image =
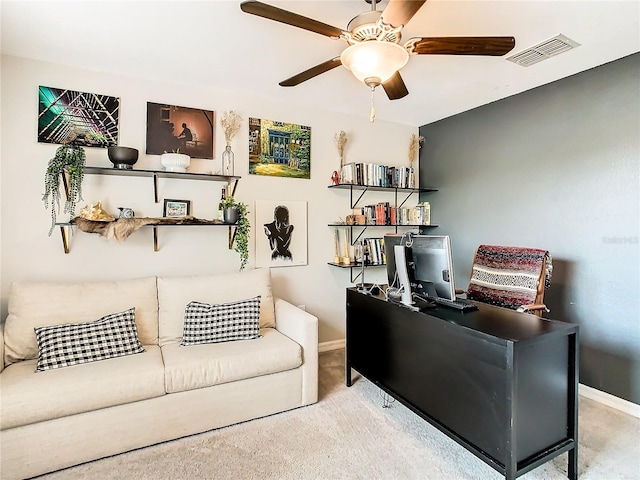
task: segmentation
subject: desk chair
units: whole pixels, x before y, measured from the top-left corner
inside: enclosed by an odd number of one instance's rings
[[[531,313],[541,317],[543,313],[549,311],[543,303],[545,289],[550,286],[552,267],[552,260],[548,251],[530,248],[484,245],[480,245],[476,251],[469,284],[466,294],[468,299],[474,300],[524,312]]]

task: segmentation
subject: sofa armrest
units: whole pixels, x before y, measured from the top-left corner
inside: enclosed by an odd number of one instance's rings
[[[2,372],[4,368],[4,352],[5,348],[4,343],[4,322],[0,322],[0,372]]]
[[[302,348],[303,353],[303,365],[302,406],[317,402],[318,398],[318,318],[282,299],[274,297],[276,322],[276,329],[299,344]]]

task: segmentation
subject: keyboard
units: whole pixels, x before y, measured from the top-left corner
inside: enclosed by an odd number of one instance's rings
[[[463,311],[477,310],[478,308],[472,301],[465,299],[458,298],[455,300],[451,300],[443,298],[437,298],[432,299],[438,304],[449,307]]]

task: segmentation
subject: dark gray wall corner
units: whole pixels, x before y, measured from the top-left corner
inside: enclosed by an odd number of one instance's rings
[[[451,234],[457,288],[465,288],[468,282],[474,250],[480,244],[525,246],[548,249],[553,256],[554,276],[544,299],[551,310],[547,317],[579,324],[581,339],[580,382],[640,405],[640,53],[535,89],[420,127],[420,134],[425,137],[420,153],[420,186],[435,186],[439,192],[421,197],[431,203],[432,222],[440,225],[437,233]]]

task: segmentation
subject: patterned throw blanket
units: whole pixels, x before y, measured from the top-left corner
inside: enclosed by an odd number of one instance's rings
[[[512,247],[481,245],[477,251],[467,292],[467,298],[512,309],[516,309],[521,306],[536,303],[536,298],[541,271],[546,261],[546,267],[544,276],[545,288],[550,286],[552,267],[552,260],[548,251],[529,248]]]

